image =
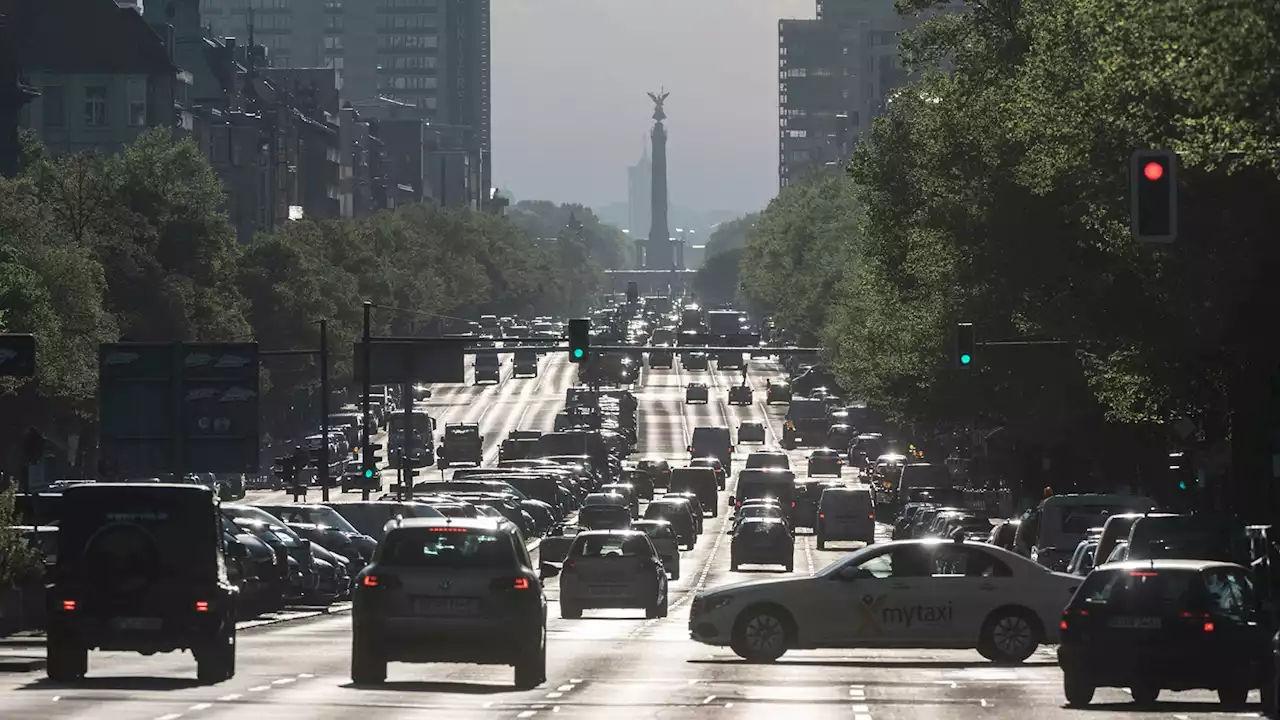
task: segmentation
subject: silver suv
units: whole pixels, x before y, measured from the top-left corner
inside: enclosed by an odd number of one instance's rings
[[[532,689],[545,681],[547,600],[521,533],[514,525],[486,518],[405,518],[391,521],[371,563],[356,579],[353,614],[352,681],[359,685],[385,682],[388,662],[496,664],[514,665],[516,688]]]
[[[544,565],[542,571],[543,577],[560,576],[560,604],[562,618],[580,618],[585,608],[643,608],[647,618],[666,617],[668,608],[668,583],[665,568],[653,544],[645,532],[633,530],[588,530],[577,535],[562,566]]]

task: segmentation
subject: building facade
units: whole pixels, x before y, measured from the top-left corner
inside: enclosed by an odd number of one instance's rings
[[[898,35],[912,25],[912,19],[899,16],[892,0],[817,0],[816,20],[779,20],[779,184],[783,187],[812,171],[842,167],[858,137],[869,129],[873,119],[883,112],[890,91],[906,82],[909,76],[899,60]]]

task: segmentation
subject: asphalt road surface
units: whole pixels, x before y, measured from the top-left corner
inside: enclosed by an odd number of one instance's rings
[[[1188,718],[1258,717],[1257,712],[1221,713],[1211,692],[1164,693],[1158,705],[1138,711],[1123,690],[1102,689],[1088,709],[1064,709],[1060,676],[1051,649],[1043,648],[1023,666],[995,666],[971,651],[896,650],[792,651],[774,665],[747,665],[729,651],[696,644],[687,637],[687,607],[695,590],[780,572],[729,572],[724,492],[718,519],[709,519],[695,549],[682,558],[682,579],[671,584],[670,617],[645,621],[642,611],[589,611],[582,620],[560,620],[556,580],[549,581],[548,682],[533,691],[514,691],[508,667],[391,664],[387,685],[374,689],[352,687],[350,680],[350,617],[345,611],[242,630],[236,678],[214,686],[197,685],[193,659],[186,654],[91,653],[88,679],[74,687],[49,684],[41,672],[0,674],[0,718],[18,720],[66,719],[87,720],[298,720],[463,718],[850,718],[854,720],[957,718],[1148,718],[1154,715]],[[776,446],[783,407],[731,407],[726,404],[727,388],[741,377],[738,373],[686,373],[678,369],[646,372],[636,390],[640,403],[640,453],[682,459],[691,428],[704,423],[735,427],[745,419],[769,420],[770,444]],[[428,406],[441,422],[479,422],[485,437],[485,460],[496,459],[498,443],[512,428],[549,430],[575,372],[562,355],[543,359],[538,379],[510,380],[508,363],[499,386],[438,386]],[[800,535],[795,546],[795,573],[821,568],[855,545],[818,552],[810,536]],[[695,378],[713,385],[709,405],[684,405],[683,386]],[[765,378],[780,374],[774,364],[755,362],[751,377],[761,401]],[[279,500],[283,494],[253,493],[251,501]],[[803,468],[804,451],[792,452],[793,466]]]

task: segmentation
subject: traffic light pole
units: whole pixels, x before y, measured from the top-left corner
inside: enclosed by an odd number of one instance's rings
[[[371,436],[369,426],[369,402],[371,390],[371,317],[372,303],[367,301],[363,305],[363,367],[361,408],[362,436],[362,467],[368,467],[369,459],[369,447],[371,443]],[[362,500],[366,501],[370,500],[370,488],[368,483],[364,483],[362,489]]]
[[[320,361],[320,388],[321,400],[320,405],[322,438],[320,453],[320,460],[318,469],[321,486],[322,503],[330,500],[329,493],[330,477],[329,434],[330,430],[328,406],[329,398],[329,382],[327,332],[327,321],[322,319],[319,323]]]
[[[404,427],[402,436],[400,456],[399,483],[401,489],[399,495],[403,500],[412,500],[413,493],[412,488],[412,478],[408,462],[408,457],[412,448],[413,428],[413,406],[412,385],[405,382],[402,386],[402,397],[406,399],[404,406]]]

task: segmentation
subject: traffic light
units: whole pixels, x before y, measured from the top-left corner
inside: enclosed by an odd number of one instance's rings
[[[975,340],[974,327],[972,323],[958,323],[956,327],[956,358],[957,366],[962,369],[969,369],[973,367],[975,348]]]
[[[570,359],[571,363],[582,363],[586,361],[590,348],[590,319],[578,318],[569,320],[568,331],[568,339]]]
[[[1138,242],[1167,244],[1175,241],[1177,234],[1177,156],[1172,150],[1139,150],[1132,154],[1130,164],[1131,198],[1131,232]]]
[[[375,477],[378,471],[378,465],[382,461],[378,451],[383,448],[383,444],[371,443],[364,447],[364,451],[362,453],[363,459],[362,463],[364,479],[369,480]]]

